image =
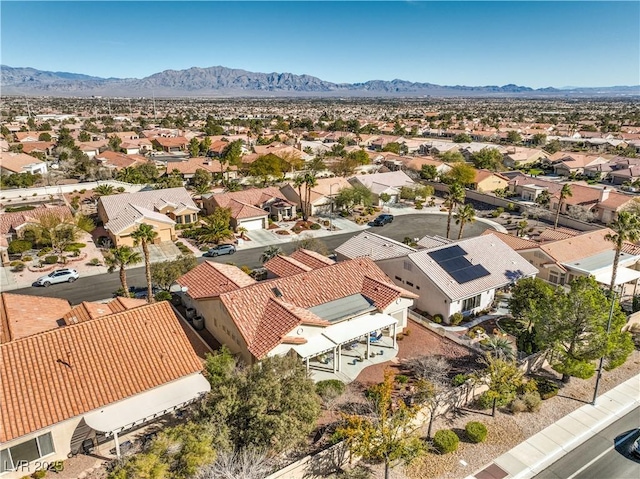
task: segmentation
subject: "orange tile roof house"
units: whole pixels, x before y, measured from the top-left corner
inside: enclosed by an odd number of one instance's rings
[[[100,197],[98,201],[98,214],[110,236],[116,246],[124,245],[133,246],[133,240],[130,234],[142,223],[151,225],[158,234],[156,242],[172,241],[176,240],[175,224],[185,224],[197,221],[200,210],[184,187],[145,191]]]
[[[296,217],[296,205],[286,199],[285,195],[277,188],[273,187],[255,188],[241,191],[203,195],[203,208],[209,216],[218,208],[229,208],[231,212],[231,225],[235,229],[242,227],[248,230],[265,229],[268,225],[268,216],[277,221]]]
[[[350,343],[377,330],[388,330],[390,340],[407,325],[407,309],[418,296],[397,286],[368,257],[332,264],[310,252],[304,251],[293,257],[296,270],[281,271],[284,276],[276,279],[258,282],[239,281],[239,275],[245,274],[235,266],[224,271],[201,265],[177,281],[188,290],[183,295],[186,304],[194,308],[204,319],[206,329],[220,342],[248,363],[256,362],[269,355],[295,353],[308,364],[320,354],[332,351],[334,355],[334,372],[340,369],[340,349],[343,344]],[[212,284],[209,297],[202,296],[202,283]]]
[[[107,150],[94,156],[96,160],[106,167],[118,171],[130,167],[134,167],[150,162],[144,156],[138,155],[131,155]]]
[[[2,151],[0,154],[0,173],[7,175],[21,173],[42,174],[46,174],[47,170],[47,163],[39,159],[25,153],[20,153],[6,152]]]
[[[152,139],[152,144],[159,147],[164,151],[169,152],[176,152],[185,150],[189,142],[185,137],[165,137],[159,136]]]
[[[333,202],[338,193],[344,188],[350,188],[351,184],[343,177],[336,177],[332,178],[321,178],[316,180],[316,184],[311,190],[310,200],[311,206],[311,215],[328,214],[331,210]],[[300,208],[303,202],[300,198],[298,188],[295,187],[293,183],[288,183],[281,188],[282,193],[290,202],[294,203]],[[302,189],[303,201],[305,194],[305,189],[303,185]]]
[[[217,159],[206,157],[195,157],[184,160],[171,162],[167,162],[165,175],[169,175],[177,171],[185,180],[192,179],[197,169],[202,169],[221,178],[223,174],[229,179],[235,179],[237,176],[237,171],[238,167],[234,165],[224,164]]]
[[[201,375],[202,363],[170,304],[163,302],[124,311],[14,339],[0,345],[2,402],[0,406],[0,435],[3,477],[14,479],[24,476],[24,469],[18,467],[22,461],[31,464],[32,470],[42,457],[47,462],[66,459],[68,454],[78,452],[84,447],[114,440],[118,452],[118,435],[154,420],[197,399],[210,390],[209,382]]]
[[[492,192],[498,189],[503,189],[508,187],[509,179],[502,175],[501,174],[484,169],[476,169],[475,176],[472,188],[480,192]]]

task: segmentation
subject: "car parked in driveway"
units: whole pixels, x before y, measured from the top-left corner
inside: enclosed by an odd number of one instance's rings
[[[235,253],[236,249],[234,245],[228,244],[221,244],[223,245],[218,245],[211,248],[202,256],[210,257],[214,257],[222,255],[231,255]]]
[[[62,283],[66,282],[71,283],[78,279],[79,275],[75,269],[64,268],[66,269],[61,269],[55,270],[44,276],[39,277],[33,284],[39,286],[47,287],[53,284]]]
[[[372,221],[371,224],[373,226],[382,226],[389,223],[393,222],[394,216],[390,214],[381,214]]]

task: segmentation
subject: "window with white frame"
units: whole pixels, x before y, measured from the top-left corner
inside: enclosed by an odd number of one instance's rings
[[[480,306],[481,302],[481,294],[478,295],[464,300],[463,299],[462,310],[463,312],[472,310]]]
[[[549,282],[553,283],[554,284],[559,284],[559,277],[558,273],[554,271],[550,271],[549,274]]]
[[[0,450],[0,473],[16,470],[19,466],[24,465],[46,456],[55,452],[51,433],[47,433],[37,437],[23,442],[8,448]]]

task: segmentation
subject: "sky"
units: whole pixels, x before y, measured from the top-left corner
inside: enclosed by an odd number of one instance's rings
[[[544,87],[640,85],[640,2],[552,1],[443,2],[421,1],[257,1],[235,1],[184,2],[166,1],[47,2],[2,0],[0,8],[0,58],[2,65],[79,73],[103,77],[140,78],[168,69],[220,66],[258,72],[286,72],[311,75],[335,83],[395,79],[449,85],[502,85],[510,83],[538,88]]]

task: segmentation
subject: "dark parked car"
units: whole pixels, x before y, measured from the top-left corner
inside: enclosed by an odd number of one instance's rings
[[[210,257],[214,257],[222,255],[231,255],[235,253],[236,249],[234,245],[228,244],[221,244],[223,245],[218,245],[209,249],[203,256]]]
[[[394,216],[390,214],[381,214],[372,221],[372,226],[382,226],[389,223],[393,222]]]

